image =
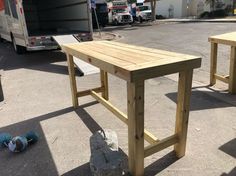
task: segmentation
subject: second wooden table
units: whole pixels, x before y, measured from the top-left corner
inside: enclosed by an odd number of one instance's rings
[[[236,92],[236,32],[231,32],[233,33],[228,33],[220,35],[213,36],[209,37],[209,42],[211,42],[211,57],[210,76],[210,84],[211,86],[215,84],[216,83],[216,79],[220,80],[228,84],[229,84],[229,92],[233,94],[235,94]],[[230,62],[229,75],[224,76],[217,74],[217,60],[218,44],[222,44],[231,46]]]

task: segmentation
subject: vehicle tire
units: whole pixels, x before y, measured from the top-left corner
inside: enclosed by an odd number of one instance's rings
[[[141,24],[143,21],[142,17],[140,15],[138,19]]]
[[[16,53],[18,54],[22,54],[26,52],[26,48],[22,46],[17,45],[14,37],[12,37],[12,41],[13,47]]]

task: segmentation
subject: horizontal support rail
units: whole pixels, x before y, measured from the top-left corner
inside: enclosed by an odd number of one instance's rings
[[[144,130],[144,138],[147,142],[151,144],[156,144],[154,143],[161,141],[156,137],[152,134],[152,133],[145,129]]]
[[[225,83],[229,83],[229,76],[227,75],[228,76],[223,76],[216,74],[215,73],[215,78]]]
[[[99,102],[109,110],[115,115],[122,121],[126,124],[128,124],[128,119],[125,114],[115,107],[108,101],[106,100],[95,92],[96,91],[91,91],[91,95]]]
[[[150,146],[145,147],[144,152],[144,157],[147,157],[155,153],[160,151],[177,143],[178,141],[178,135],[176,134],[174,135],[173,135],[162,140],[161,140],[158,142],[154,144],[148,145]]]
[[[94,91],[92,89],[90,92],[91,96],[92,96],[99,102],[109,110],[115,115],[122,121],[126,124],[128,125],[128,119],[127,115],[122,112],[111,104],[110,102],[106,100]],[[151,144],[153,144],[159,141],[155,136],[145,129],[144,132],[144,136],[145,140]]]
[[[77,97],[88,96],[86,95],[91,95],[91,91],[98,92],[96,93],[104,91],[104,87],[96,87],[98,88],[94,88],[90,90],[88,90],[77,92]]]

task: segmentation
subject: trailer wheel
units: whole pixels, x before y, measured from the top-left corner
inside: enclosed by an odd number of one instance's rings
[[[16,53],[18,54],[22,54],[26,52],[26,48],[22,46],[17,45],[14,37],[12,37],[12,41],[13,47]]]

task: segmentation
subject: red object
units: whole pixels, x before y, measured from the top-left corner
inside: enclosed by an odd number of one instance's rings
[[[124,9],[128,7],[126,6],[114,6],[109,9]]]
[[[3,0],[0,0],[0,11],[5,9],[4,2]]]

